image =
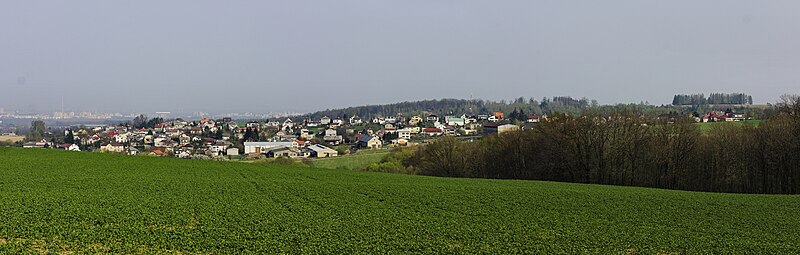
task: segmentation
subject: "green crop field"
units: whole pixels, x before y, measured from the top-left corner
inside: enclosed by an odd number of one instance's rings
[[[354,154],[328,158],[319,158],[312,161],[314,167],[333,169],[349,169],[354,170],[361,169],[371,164],[380,162],[384,156],[390,153],[390,149],[382,149],[378,150],[361,150]]]
[[[210,253],[217,254],[240,253],[332,253],[341,254],[364,253],[480,253],[499,254],[522,253],[545,254],[563,253],[636,254],[750,254],[755,253],[800,254],[800,196],[723,194],[534,181],[459,179],[227,162],[201,161],[20,148],[0,148],[0,253]]]

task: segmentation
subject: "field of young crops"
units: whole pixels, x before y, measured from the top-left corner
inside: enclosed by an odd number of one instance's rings
[[[381,149],[379,150],[360,150],[354,154],[325,158],[317,158],[312,160],[313,166],[318,168],[339,169],[361,170],[371,164],[380,162],[383,158],[392,151],[389,149]]]
[[[76,253],[302,253],[485,253],[498,254],[521,253],[549,254],[556,253],[648,254],[663,253],[736,253],[800,254],[800,196],[719,194],[622,187],[529,181],[460,179],[239,163],[124,156],[38,149],[0,148],[0,254],[37,252]]]

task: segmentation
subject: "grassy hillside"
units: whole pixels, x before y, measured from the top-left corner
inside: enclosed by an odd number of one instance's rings
[[[761,120],[744,120],[746,121],[726,122],[712,122],[698,123],[694,124],[699,127],[700,131],[704,133],[708,133],[716,126],[724,125],[747,126],[758,126],[761,122]]]
[[[0,253],[49,252],[180,253],[368,253],[403,252],[490,253],[494,254],[523,253],[549,254],[556,253],[648,254],[661,253],[800,253],[800,196],[716,194],[638,188],[528,181],[459,179],[303,168],[291,169],[282,166],[140,157],[34,149],[0,148]]]
[[[380,162],[384,156],[392,151],[389,149],[382,149],[380,150],[361,150],[354,154],[328,158],[321,158],[313,159],[313,166],[318,168],[339,169],[361,169],[371,164]]]

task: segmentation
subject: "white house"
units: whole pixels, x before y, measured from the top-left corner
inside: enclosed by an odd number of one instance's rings
[[[465,125],[465,119],[463,118],[451,117],[449,117],[446,119],[447,125],[454,126],[461,126]]]
[[[529,115],[527,118],[526,122],[531,123],[540,123],[543,118],[543,116],[535,115]]]
[[[407,129],[401,129],[397,131],[398,137],[398,138],[403,139],[411,139],[411,131]]]
[[[282,128],[285,129],[288,127],[288,128],[292,128],[294,125],[293,121],[289,118],[287,118],[283,123]]]
[[[76,144],[62,144],[57,147],[60,149],[70,151],[80,151],[80,149],[78,145]]]
[[[226,151],[226,155],[231,156],[235,156],[239,155],[239,149],[237,148],[228,148]]]
[[[227,148],[227,146],[225,143],[219,142],[209,146],[209,150],[213,153],[217,155],[222,155],[223,151],[224,153]]]
[[[337,145],[343,141],[343,137],[342,136],[337,134],[337,131],[333,129],[327,129],[323,138],[324,141],[331,144]]]
[[[256,153],[265,153],[272,149],[279,147],[290,147],[295,148],[300,147],[296,141],[290,142],[244,142],[245,154]]]
[[[350,116],[349,123],[352,125],[360,124],[363,123],[362,119],[356,115],[355,115],[351,117]]]
[[[325,116],[320,119],[320,124],[323,125],[327,125],[331,123],[331,118],[330,118],[326,116]]]

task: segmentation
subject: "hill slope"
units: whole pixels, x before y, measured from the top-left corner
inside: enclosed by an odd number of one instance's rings
[[[0,243],[0,253],[42,252],[197,253],[376,253],[393,252],[520,253],[747,253],[800,253],[800,196],[716,194],[638,188],[528,181],[457,179],[316,169],[293,169],[279,166],[123,156],[30,149],[0,148]]]

